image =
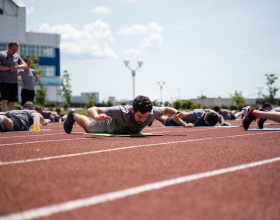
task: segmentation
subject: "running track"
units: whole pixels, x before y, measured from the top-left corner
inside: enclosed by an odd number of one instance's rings
[[[42,128],[52,129],[47,132],[34,133],[30,132],[17,132],[0,134],[0,220],[23,219],[84,219],[145,220],[174,219],[179,220],[193,219],[197,220],[214,219],[244,219],[249,220],[280,219],[280,131],[244,131],[241,127],[229,128],[164,128],[160,123],[155,122],[152,127],[145,128],[143,132],[163,133],[165,136],[141,137],[84,137],[82,129],[75,125],[71,135],[65,134],[62,128],[62,124],[55,123]],[[231,125],[240,125],[241,121],[233,121]],[[251,128],[257,127],[253,122]],[[268,125],[272,128],[280,126]]]

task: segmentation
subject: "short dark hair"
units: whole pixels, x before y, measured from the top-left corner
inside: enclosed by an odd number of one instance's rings
[[[38,110],[42,110],[42,107],[40,106],[36,106],[35,108],[36,112]]]
[[[34,105],[33,102],[29,101],[25,102],[23,105],[23,109],[32,110],[34,109]]]
[[[267,102],[265,102],[262,107],[264,109],[268,107],[271,108],[273,108],[273,105],[271,103]]]
[[[143,114],[148,113],[146,112],[151,112],[153,107],[153,105],[151,101],[148,97],[141,95],[137,96],[134,100],[133,105],[134,112],[137,112],[138,111],[142,113]]]
[[[220,107],[219,106],[215,106],[214,109],[214,111],[217,111],[215,112],[220,111]]]
[[[8,44],[8,48],[13,48],[11,47],[15,46],[19,47],[20,46],[18,42],[14,41],[13,41]]]
[[[218,115],[214,112],[209,112],[207,113],[206,114],[206,119],[210,126],[212,126],[216,125],[219,119]]]

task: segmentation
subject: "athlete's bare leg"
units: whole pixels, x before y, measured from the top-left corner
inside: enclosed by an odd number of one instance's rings
[[[268,119],[273,121],[280,122],[280,112],[276,112],[268,111],[270,112],[262,111],[258,111],[258,115],[260,119],[261,118]]]
[[[76,112],[73,116],[74,119],[76,123],[80,126],[87,132],[89,132],[89,126],[90,122],[91,122],[89,118],[83,115],[81,115],[77,113]]]

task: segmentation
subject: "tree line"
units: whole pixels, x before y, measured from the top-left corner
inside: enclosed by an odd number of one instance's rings
[[[70,73],[66,70],[63,71],[61,88],[58,91],[58,95],[62,96],[65,100],[63,104],[63,109],[69,109],[71,102],[72,91],[71,82],[71,77]],[[279,88],[275,83],[278,78],[277,74],[272,73],[268,74],[265,74],[268,94],[261,94],[266,102],[274,103],[275,96]],[[46,90],[39,76],[39,88],[35,92],[35,101],[36,105],[46,106],[47,102],[46,97]],[[165,102],[164,105],[166,106],[172,104],[175,108],[192,109],[198,107],[199,104],[197,104],[190,100],[184,101],[177,100],[173,103]],[[245,101],[245,97],[243,96],[242,91],[235,90],[233,94],[228,94],[230,95],[230,99],[236,103],[236,106],[230,106],[233,108],[239,108],[246,105]],[[41,71],[38,69],[39,59],[38,57],[28,57],[33,61],[31,68],[36,70],[37,73],[40,77]],[[93,106],[95,102],[95,98],[91,93],[88,97],[88,101],[85,105],[86,108]],[[112,101],[108,100],[106,104],[108,107],[113,105]],[[197,97],[200,99],[204,99],[208,97],[204,96],[202,97]],[[120,104],[126,104],[125,102]],[[199,106],[202,107],[204,106]]]

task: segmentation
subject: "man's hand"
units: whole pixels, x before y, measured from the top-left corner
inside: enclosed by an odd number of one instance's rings
[[[44,119],[44,122],[46,123],[42,124],[44,126],[48,124],[51,120],[49,119]]]
[[[111,119],[111,117],[106,115],[107,114],[101,113],[103,114],[100,114],[96,117],[93,119],[96,121],[104,121],[110,119]]]
[[[18,67],[15,63],[14,66],[11,67],[11,72],[13,72],[13,73],[17,71]]]
[[[230,126],[230,123],[226,122],[224,122],[220,124],[222,125],[220,126]]]
[[[194,124],[192,123],[187,123],[183,126],[186,128],[190,128],[194,127]]]

